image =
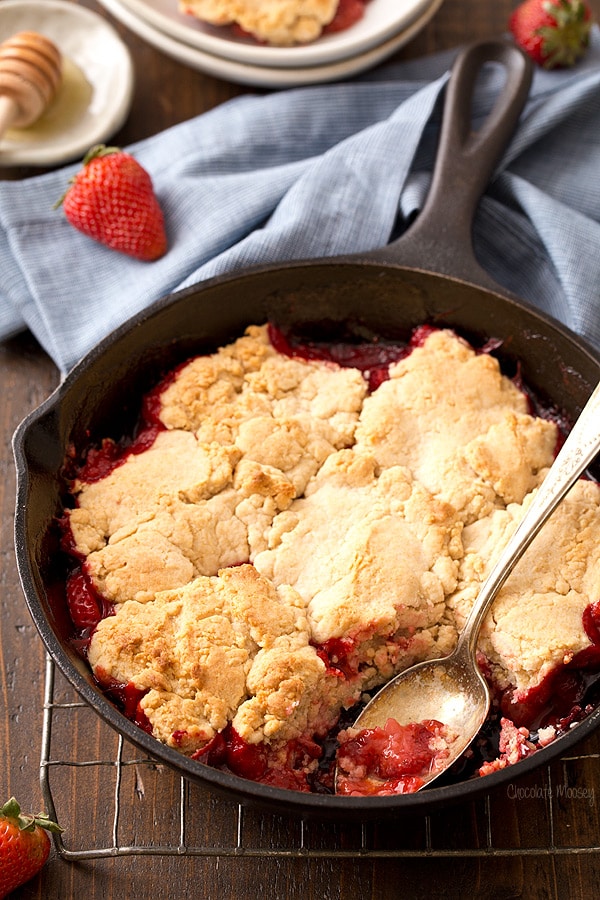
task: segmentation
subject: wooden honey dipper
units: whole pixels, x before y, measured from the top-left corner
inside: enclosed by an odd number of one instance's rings
[[[0,138],[9,127],[24,128],[34,123],[42,114],[54,98],[62,81],[62,60],[61,53],[52,41],[39,33],[31,31],[24,31],[16,34],[0,45]]]

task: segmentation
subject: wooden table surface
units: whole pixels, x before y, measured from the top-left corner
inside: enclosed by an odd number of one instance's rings
[[[13,894],[15,898],[114,900],[190,897],[243,900],[260,895],[268,900],[323,898],[467,897],[587,898],[600,896],[600,737],[592,737],[569,757],[465,805],[402,823],[364,826],[308,823],[251,810],[241,811],[235,803],[214,797],[140,756],[80,702],[70,686],[50,668],[22,596],[15,565],[12,534],[15,482],[10,436],[21,419],[48,395],[59,380],[55,367],[29,334],[0,344],[0,430],[0,636],[0,799],[15,794],[24,806],[39,809],[50,795],[66,833],[41,875]],[[114,20],[94,0],[82,2],[114,23],[132,52],[137,78],[131,114],[113,142],[124,146],[252,90],[194,71],[158,52]],[[513,3],[508,0],[447,0],[418,38],[397,54],[397,59],[411,58],[503,32]],[[32,169],[2,170],[0,178],[19,179],[38,173]],[[594,0],[595,15],[600,15],[600,0]]]

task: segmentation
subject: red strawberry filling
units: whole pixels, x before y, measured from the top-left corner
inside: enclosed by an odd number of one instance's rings
[[[573,722],[578,721],[591,711],[585,700],[586,693],[597,679],[600,668],[600,600],[588,605],[583,612],[582,622],[587,635],[592,643],[575,655],[562,667],[552,670],[539,685],[522,695],[512,691],[506,691],[502,696],[500,705],[503,714],[518,726],[524,726],[531,730],[553,726],[564,732]]]
[[[116,681],[97,669],[95,675],[98,682],[108,697],[116,703],[122,710],[126,717],[147,733],[152,733],[152,727],[140,703],[147,691],[139,688],[131,683],[123,684]]]
[[[420,789],[425,775],[447,756],[448,737],[441,722],[431,721],[402,726],[390,719],[383,728],[363,731],[336,729],[326,737],[310,735],[272,747],[267,743],[249,744],[229,725],[195,753],[192,758],[252,780],[296,790],[331,791],[331,768],[336,757],[345,774],[341,792],[351,795],[405,793]],[[565,665],[552,671],[539,686],[523,695],[508,690],[498,699],[498,707],[491,715],[487,735],[475,751],[475,762],[470,764],[470,774],[484,770],[498,745],[498,734],[508,734],[504,720],[508,719],[526,742],[524,731],[552,726],[559,735],[592,710],[586,695],[600,666],[600,600],[586,607],[582,622],[592,645],[579,653]],[[389,365],[408,355],[413,347],[421,346],[432,330],[428,325],[415,330],[408,345],[378,341],[366,343],[306,341],[270,325],[269,334],[274,348],[285,355],[306,359],[326,360],[360,369],[368,379],[372,391],[388,376]],[[98,449],[89,448],[76,476],[89,483],[102,479],[132,453],[141,453],[151,445],[162,427],[158,415],[160,394],[176,374],[177,369],[144,398],[140,426],[134,439],[121,443],[105,440]],[[66,581],[66,604],[82,648],[99,621],[115,611],[94,587],[83,566],[76,568]],[[351,684],[361,666],[360,649],[364,634],[358,637],[350,635],[325,641],[316,648],[330,674]],[[149,733],[152,729],[139,702],[145,694],[132,684],[115,684],[96,671],[97,680],[128,717]],[[66,515],[61,521],[63,550],[72,558],[76,557]],[[185,733],[174,732],[173,741],[185,745]],[[532,396],[532,407],[540,412],[538,401]],[[501,748],[508,745],[508,737],[500,738]],[[535,752],[535,743],[528,743],[528,752]],[[349,722],[355,717],[356,709],[349,716]]]
[[[331,22],[323,27],[322,34],[332,34],[341,32],[349,29],[363,18],[366,4],[369,0],[340,0],[334,16]],[[264,45],[264,41],[242,28],[238,23],[229,26],[233,35],[243,38],[251,38],[259,44]],[[194,14],[193,5],[185,11],[192,15]]]
[[[366,0],[340,0],[337,10],[333,19],[323,30],[323,34],[337,33],[346,30],[358,22],[363,16],[366,3]]]
[[[76,629],[80,632],[85,632],[89,634],[102,618],[114,613],[114,608],[94,587],[90,579],[83,569],[76,569],[69,577],[66,584],[66,598],[70,617]]]
[[[390,717],[383,727],[359,730],[349,729],[339,735],[340,748],[337,755],[338,767],[337,792],[349,796],[386,795],[412,793],[422,787],[429,773],[435,770],[438,763],[443,764],[449,753],[448,746],[449,740],[444,726],[436,720],[432,720],[402,725]]]

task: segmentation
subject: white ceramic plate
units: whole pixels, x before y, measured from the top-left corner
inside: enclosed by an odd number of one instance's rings
[[[0,166],[30,165],[51,166],[81,157],[94,144],[104,142],[121,127],[130,109],[133,87],[133,67],[129,52],[111,25],[100,16],[74,3],[60,0],[3,0],[0,4],[0,43],[22,30],[32,30],[43,34],[55,43],[63,55],[63,83],[53,103],[36,124],[26,129],[9,129],[0,141]]]
[[[123,24],[147,42],[178,61],[218,78],[249,86],[269,88],[286,88],[311,85],[347,78],[365,71],[380,63],[414,38],[430,20],[442,5],[443,0],[430,0],[427,9],[406,29],[373,49],[348,59],[327,65],[297,68],[278,68],[254,66],[235,62],[222,57],[206,53],[194,47],[171,38],[134,14],[121,0],[101,0],[103,6]]]
[[[123,6],[158,30],[177,40],[203,51],[235,62],[264,67],[298,68],[307,66],[326,65],[355,56],[383,43],[407,28],[422,15],[431,4],[431,0],[367,0],[363,18],[352,26],[340,32],[326,35],[309,44],[286,48],[261,45],[249,37],[237,36],[229,26],[212,26],[179,11],[178,0],[120,0]]]

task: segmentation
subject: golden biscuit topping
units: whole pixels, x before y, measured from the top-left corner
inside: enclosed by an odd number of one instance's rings
[[[409,355],[391,366],[390,378],[370,394],[359,370],[284,356],[272,348],[265,327],[253,326],[237,341],[181,367],[159,397],[163,429],[145,452],[129,452],[104,478],[75,481],[76,508],[67,511],[75,547],[94,589],[114,605],[114,614],[100,620],[89,645],[89,662],[100,683],[132,684],[143,694],[140,705],[158,740],[192,755],[228,728],[253,747],[267,747],[284,767],[287,742],[325,736],[343,709],[411,663],[450,653],[483,579],[552,462],[557,439],[557,425],[529,414],[527,400],[488,354],[479,354],[451,331],[432,331]],[[582,479],[563,502],[505,584],[483,626],[479,643],[495,686],[522,695],[591,644],[581,616],[600,596],[600,486]]]
[[[319,38],[324,27],[332,21],[340,0],[180,0],[180,8],[182,12],[190,14],[205,22],[218,26],[234,24],[260,41],[277,46],[288,46],[307,43]]]

